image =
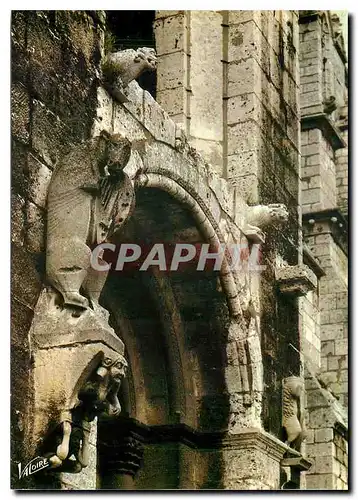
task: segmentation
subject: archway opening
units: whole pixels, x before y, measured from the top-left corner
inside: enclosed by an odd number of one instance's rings
[[[210,435],[227,430],[229,411],[229,403],[225,380],[227,329],[229,313],[225,294],[221,288],[218,271],[213,268],[214,261],[209,261],[202,272],[197,270],[198,256],[205,237],[199,232],[189,211],[163,190],[143,188],[137,192],[136,207],[132,216],[123,230],[119,243],[137,244],[147,255],[154,244],[162,244],[166,254],[167,270],[160,270],[158,266],[149,266],[146,271],[140,271],[135,264],[122,271],[111,270],[102,297],[102,304],[111,311],[112,325],[126,346],[130,370],[122,392],[123,415],[145,425],[151,436],[151,443],[145,447],[144,465],[136,481],[136,489],[182,488],[181,466],[182,440],[198,435]],[[193,261],[175,271],[169,269],[175,243],[190,243],[196,246],[197,254]],[[164,477],[159,478],[157,472],[162,462],[174,464],[165,468]],[[203,487],[210,487],[210,474],[205,477]],[[217,467],[211,464],[211,468],[216,477],[220,476]]]

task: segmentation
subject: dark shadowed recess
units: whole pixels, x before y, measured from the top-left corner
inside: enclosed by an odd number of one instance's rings
[[[160,272],[149,267],[148,271],[133,270],[127,273],[111,272],[102,295],[102,304],[111,311],[112,325],[128,347],[135,337],[136,350],[127,350],[127,356],[130,366],[129,374],[123,388],[121,400],[123,418],[135,419],[145,426],[151,438],[145,447],[144,464],[136,483],[136,488],[179,488],[180,465],[178,455],[181,443],[196,439],[197,433],[210,441],[227,429],[229,405],[224,376],[226,357],[228,310],[225,296],[220,287],[218,272],[211,269],[201,272],[192,267],[172,272]],[[136,207],[121,236],[121,240],[146,245],[164,242],[200,243],[204,241],[189,212],[164,192],[156,189],[142,189],[137,194]],[[133,368],[140,365],[144,381],[145,395],[141,399],[146,407],[144,413],[140,407],[142,418],[138,419],[133,408],[133,392],[138,385]],[[118,329],[118,323],[131,326],[127,333]],[[159,487],[157,470],[166,471]],[[213,478],[213,485],[219,476],[217,464]],[[206,478],[210,482],[196,487],[207,487],[212,479]],[[162,466],[169,463],[173,465],[166,469]],[[101,436],[99,431],[99,447],[101,442]]]

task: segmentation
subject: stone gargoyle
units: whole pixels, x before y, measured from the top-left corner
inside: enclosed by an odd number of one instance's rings
[[[46,264],[47,281],[60,293],[65,305],[81,309],[92,308],[95,312],[107,314],[97,302],[107,277],[108,272],[96,270],[91,264],[91,250],[100,243],[111,241],[120,230],[131,212],[135,198],[133,185],[127,174],[123,171],[129,160],[131,152],[131,142],[120,135],[110,135],[103,131],[100,136],[73,148],[55,169],[49,186]]]
[[[302,442],[306,437],[306,433],[304,427],[304,416],[302,408],[302,396],[304,389],[304,381],[299,377],[295,376],[291,376],[283,379],[282,400],[282,425],[285,431],[287,437],[286,442],[289,446],[298,451],[300,451]]]
[[[136,79],[146,71],[155,71],[157,60],[155,50],[152,48],[143,47],[135,50],[129,49],[108,54],[102,64],[102,70],[104,78],[104,85],[111,95],[121,102],[129,101],[123,92],[130,82]]]
[[[267,228],[273,225],[280,225],[287,221],[289,215],[286,206],[280,203],[275,204],[251,206],[247,208],[246,223],[244,230],[244,232],[248,239],[256,243],[260,243],[264,241],[263,231]]]

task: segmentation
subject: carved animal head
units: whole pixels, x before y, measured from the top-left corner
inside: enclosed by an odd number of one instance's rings
[[[155,50],[153,48],[143,47],[137,49],[136,56],[133,61],[136,63],[142,62],[144,66],[144,68],[149,70],[152,71],[156,69],[157,59]]]
[[[102,68],[105,80],[113,85],[125,87],[133,80],[138,78],[143,72],[155,70],[157,61],[155,50],[152,48],[143,47],[136,50],[132,49],[128,49],[108,54],[102,64]]]
[[[283,204],[277,203],[279,204],[271,204],[268,206],[271,219],[272,219],[273,223],[280,222],[286,222],[288,218],[288,212],[286,206]]]
[[[253,206],[248,208],[247,217],[247,223],[261,229],[270,226],[274,224],[279,224],[287,221],[289,215],[285,205],[280,203],[275,204]]]

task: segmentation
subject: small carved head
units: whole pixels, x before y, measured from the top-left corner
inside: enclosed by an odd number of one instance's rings
[[[134,57],[134,62],[137,63],[142,63],[145,69],[152,71],[156,69],[157,59],[155,50],[153,48],[143,47],[137,49],[135,59]]]
[[[124,377],[125,377],[128,366],[128,365],[124,358],[120,358],[111,366],[110,370],[111,376],[113,380],[114,381],[119,383],[122,379]]]
[[[284,389],[286,394],[296,399],[300,398],[304,388],[304,384],[302,379],[296,376],[292,376],[285,379],[284,380]]]
[[[278,203],[276,204],[269,204],[270,214],[274,222],[286,222],[288,218],[288,212],[286,206],[283,204]]]

